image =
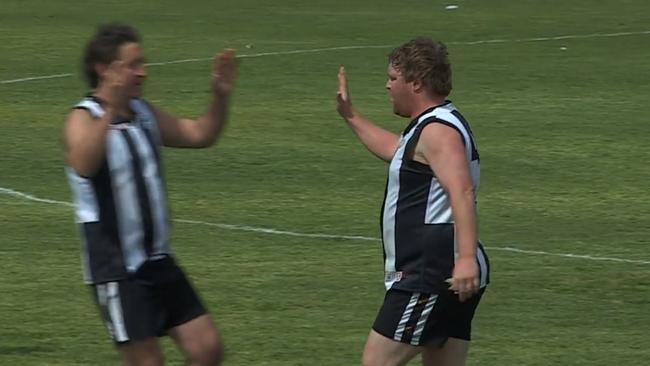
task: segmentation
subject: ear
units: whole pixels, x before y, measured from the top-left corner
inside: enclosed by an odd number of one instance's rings
[[[94,65],[94,69],[98,77],[99,82],[104,79],[104,75],[108,69],[109,65],[100,63],[98,63]]]
[[[415,80],[411,82],[411,88],[414,93],[418,94],[424,92],[424,86],[421,80]]]

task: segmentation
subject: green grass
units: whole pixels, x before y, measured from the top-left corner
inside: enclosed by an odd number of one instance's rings
[[[488,247],[493,268],[492,283],[476,316],[470,365],[644,365],[650,354],[648,305],[650,301],[648,170],[647,126],[649,85],[642,80],[650,74],[648,34],[535,41],[515,41],[538,37],[647,31],[649,5],[640,0],[458,1],[459,10],[445,11],[446,1],[384,1],[194,1],[191,6],[173,1],[107,1],[84,4],[70,1],[3,0],[0,9],[0,80],[73,72],[75,76],[0,85],[0,187],[61,201],[70,201],[60,145],[61,126],[68,109],[85,91],[77,70],[82,46],[97,24],[113,19],[135,24],[142,32],[149,62],[209,57],[224,46],[236,47],[240,55],[345,46],[397,45],[416,35],[430,35],[448,42],[455,76],[452,98],[471,123],[482,156],[482,183],[480,191],[481,237]],[[355,104],[366,115],[392,131],[400,131],[408,121],[393,117],[384,88],[387,47],[270,55],[241,59],[230,124],[216,147],[197,151],[166,150],[163,155],[173,218],[310,233],[378,236],[378,217],[387,167],[364,150],[335,112],[336,70],[345,63]],[[362,347],[383,295],[380,242],[284,236],[174,222],[172,246],[215,317],[226,340],[228,365],[358,365]],[[82,285],[78,251],[79,241],[69,207],[29,201],[0,194],[0,322],[0,365],[110,365],[119,363],[86,288]],[[201,115],[208,99],[209,60],[150,67],[146,98],[175,115]],[[647,264],[507,252],[503,247],[643,261]],[[181,363],[180,354],[165,340],[168,364]],[[505,42],[472,44],[466,42],[497,39]]]

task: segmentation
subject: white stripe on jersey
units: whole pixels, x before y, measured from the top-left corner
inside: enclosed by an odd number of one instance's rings
[[[127,143],[121,131],[125,131],[131,135],[129,126],[122,128],[120,124],[116,128],[109,129],[107,141],[107,156],[115,205],[119,235],[126,267],[129,272],[135,271],[147,257],[144,246],[140,245],[144,240],[143,222],[138,198],[133,169],[131,162],[132,157]]]
[[[386,196],[384,203],[383,218],[383,237],[384,250],[386,258],[385,263],[385,273],[391,273],[396,271],[395,266],[396,255],[395,242],[395,223],[400,187],[400,171],[407,143],[413,135],[417,129],[417,124],[404,136],[400,137],[399,145],[397,150],[393,157],[389,166]],[[392,288],[393,283],[398,279],[394,277],[385,277],[385,283],[386,289]],[[418,125],[427,118],[432,116],[435,112],[431,112],[422,116],[418,121]]]
[[[428,198],[425,216],[425,224],[431,224],[454,223],[451,207],[446,193],[436,177],[434,176],[431,182]],[[478,190],[480,175],[479,161],[472,161],[472,152],[473,140],[468,130],[458,118],[451,113],[456,109],[451,103],[435,109],[434,112],[435,117],[451,124],[458,129],[462,136],[464,143],[467,162],[475,192]]]
[[[427,200],[427,204],[425,214],[425,223],[429,224],[454,223],[451,207],[448,200],[446,198],[446,193],[438,180],[434,178],[432,179]]]
[[[385,268],[385,272],[390,273],[395,271],[395,218],[397,207],[397,202],[399,191],[399,168],[401,160],[393,158],[389,167],[387,189],[386,198],[384,203],[383,224],[383,237],[384,249],[386,257]],[[400,150],[404,150],[405,145],[402,137],[396,154],[400,154]],[[395,279],[387,279],[387,285],[393,283]]]
[[[160,179],[161,173],[156,162],[155,153],[141,129],[128,129],[129,134],[134,140],[135,146],[142,158],[142,175],[145,183],[152,214],[153,222],[153,254],[164,253],[168,252],[167,244],[168,232],[167,212],[165,204],[165,195],[163,190],[162,183]]]
[[[104,111],[99,104],[95,101],[87,98],[78,103],[76,106],[77,107],[85,108],[89,110],[92,116],[96,118],[100,118],[104,115]]]
[[[456,127],[460,132],[462,136],[465,143],[465,148],[467,161],[471,161],[472,153],[472,139],[469,133],[461,121],[451,113],[457,109],[450,103],[446,105],[435,109],[435,116],[440,119],[450,123]]]
[[[87,179],[79,175],[67,166],[66,171],[74,194],[76,210],[76,222],[85,224],[81,231],[84,240],[82,258],[85,278],[88,283],[107,281],[103,276],[110,278],[124,271],[133,272],[151,255],[165,255],[169,253],[169,218],[159,159],[158,147],[161,141],[154,114],[145,101],[134,99],[129,102],[134,113],[133,120],[110,125],[106,135],[105,160],[106,165],[98,176]],[[77,103],[76,108],[86,108],[94,118],[99,118],[105,113],[96,98],[88,97]],[[92,268],[97,261],[95,256],[100,257],[104,254],[115,255],[121,251],[122,258],[114,261],[113,266]],[[87,223],[99,222],[100,230],[86,231]],[[97,189],[106,190],[109,195],[97,196]],[[148,240],[149,224],[151,225],[151,242],[144,243],[145,236]],[[95,245],[92,252],[88,251],[88,245]],[[141,196],[145,191],[147,196]],[[151,243],[151,248],[145,247]],[[140,171],[134,172],[137,167]]]
[[[156,123],[155,117],[153,113],[145,102],[137,99],[133,99],[130,103],[131,108],[136,114],[136,123],[139,123],[152,133],[154,139],[153,143],[161,146],[162,142],[158,128]]]
[[[72,183],[71,185],[76,205],[75,210],[76,222],[79,223],[95,222],[99,221],[99,211],[98,204],[95,192],[89,179],[82,177],[75,173],[71,167],[66,167],[65,170],[66,174]]]

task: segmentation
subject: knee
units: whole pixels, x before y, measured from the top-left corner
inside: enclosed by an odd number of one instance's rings
[[[224,357],[224,351],[222,343],[217,340],[212,340],[208,342],[203,342],[195,348],[192,352],[187,355],[187,364],[195,366],[220,366]]]
[[[162,355],[150,355],[146,356],[141,356],[137,357],[123,358],[123,364],[126,366],[160,366],[164,365],[164,360]]]
[[[362,356],[362,358],[361,362],[362,366],[372,366],[376,365],[373,363],[373,361],[370,356],[366,355],[368,354],[364,352]]]
[[[362,366],[384,366],[385,364],[377,355],[376,353],[370,352],[366,350],[366,351],[363,352],[362,359]]]

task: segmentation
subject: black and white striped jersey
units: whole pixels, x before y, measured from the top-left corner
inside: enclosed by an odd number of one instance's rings
[[[445,286],[445,279],[451,278],[457,252],[455,245],[453,216],[448,196],[429,166],[413,160],[413,154],[423,128],[430,123],[442,123],[458,131],[464,141],[468,165],[475,190],[477,193],[480,178],[479,155],[468,123],[450,101],[443,104],[426,110],[410,123],[400,137],[398,148],[390,163],[381,218],[382,235],[385,265],[385,282],[386,290],[390,288],[429,293],[436,292]],[[488,260],[483,248],[479,243],[477,253],[477,260],[479,264],[481,287],[485,286],[489,280]]]
[[[147,260],[169,254],[169,220],[159,147],[161,142],[155,118],[147,103],[137,98],[130,101],[133,119],[114,121],[107,132],[105,154],[100,168],[94,176],[88,177],[81,176],[68,166],[66,172],[74,197],[76,221],[79,225],[82,239],[82,263],[84,271],[84,280],[88,283],[100,283],[122,279],[139,268]],[[104,112],[99,99],[87,96],[73,108],[88,110],[93,118],[100,118]]]

